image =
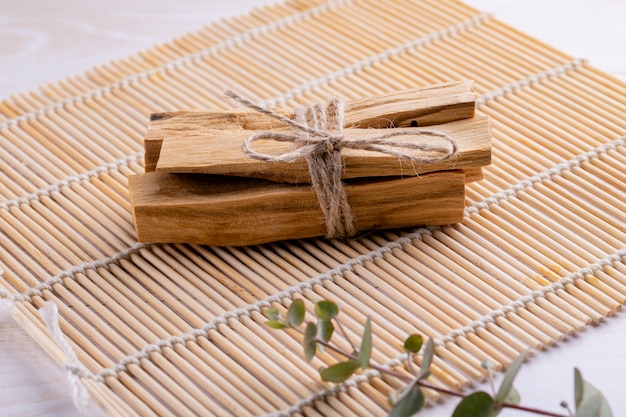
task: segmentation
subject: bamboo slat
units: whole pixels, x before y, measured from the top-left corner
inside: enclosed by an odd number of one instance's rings
[[[388,1],[383,9],[375,0],[291,0],[284,4],[256,10],[250,15],[214,23],[166,45],[0,102],[0,234],[0,297],[17,303],[16,316],[27,330],[59,363],[68,359],[49,336],[36,311],[49,300],[58,305],[61,329],[84,367],[81,380],[91,395],[111,415],[253,415],[380,416],[390,409],[385,397],[399,387],[399,381],[375,373],[357,374],[348,385],[329,386],[316,377],[317,367],[334,361],[328,353],[308,364],[302,356],[299,336],[266,329],[262,313],[269,305],[284,311],[296,297],[304,300],[309,310],[320,297],[340,303],[348,335],[358,337],[367,316],[372,319],[375,342],[373,358],[405,372],[399,345],[408,334],[418,332],[434,339],[437,352],[432,381],[460,389],[485,376],[480,362],[490,358],[500,370],[525,348],[544,349],[619,310],[626,301],[626,175],[626,85],[456,0]],[[137,244],[128,194],[128,177],[144,172],[143,138],[150,113],[193,108],[228,109],[221,92],[228,87],[265,106],[290,107],[339,95],[349,100],[462,79],[473,79],[478,114],[492,119],[492,164],[483,170],[483,179],[467,184],[463,221],[447,226],[378,232],[346,240],[305,239],[242,247],[212,247],[190,244]]]

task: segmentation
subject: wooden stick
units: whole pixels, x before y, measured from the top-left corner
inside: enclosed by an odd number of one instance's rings
[[[408,90],[354,101],[346,108],[346,127],[375,128],[421,126],[437,124],[473,117],[474,113],[474,104],[473,81],[462,81],[436,85],[418,89]],[[183,135],[187,132],[193,132],[202,136],[204,130],[224,130],[231,129],[262,130],[274,128],[281,123],[262,114],[246,110],[216,111],[194,110],[172,112],[153,113],[145,137],[145,161],[146,173],[155,170],[164,138],[173,135]],[[292,118],[293,114],[286,110],[275,110],[281,114]]]
[[[250,158],[242,152],[241,145],[246,138],[259,131],[233,130],[207,130],[198,135],[196,131],[188,135],[181,132],[176,137],[169,137],[164,140],[157,168],[157,172],[215,174],[262,178],[277,182],[300,183],[310,182],[307,161],[303,159],[290,162],[267,162]],[[456,157],[436,163],[417,164],[385,153],[346,148],[341,151],[344,162],[343,178],[373,177],[415,175],[431,172],[453,169],[475,168],[487,165],[491,162],[491,140],[489,118],[477,117],[435,126],[432,130],[450,135],[456,140],[458,151]],[[275,155],[289,151],[290,144],[274,141],[260,141],[258,146],[254,144],[255,150],[261,153]],[[345,129],[346,141],[355,140],[384,134],[387,129]],[[398,138],[399,141],[445,146],[450,144],[437,137],[405,135]]]
[[[324,234],[324,226],[315,194],[308,186],[285,185],[247,178],[150,173],[130,177],[131,196],[139,241],[152,242],[182,242],[229,246],[234,245],[246,245],[277,240],[319,236]],[[356,218],[358,231],[379,228],[395,228],[419,225],[456,223],[461,220],[464,195],[464,173],[459,170],[402,179],[376,180],[346,184],[346,192]]]

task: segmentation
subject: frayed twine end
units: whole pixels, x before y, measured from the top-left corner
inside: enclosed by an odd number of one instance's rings
[[[58,308],[55,303],[48,301],[44,305],[39,311],[40,315],[44,322],[51,336],[63,351],[68,359],[64,366],[69,386],[70,394],[76,408],[82,413],[86,410],[89,400],[88,392],[80,380],[80,376],[87,376],[91,374],[78,359],[69,342],[62,333],[59,323]]]
[[[15,308],[15,303],[13,300],[6,298],[0,298],[0,321],[5,321],[9,320],[13,316]]]

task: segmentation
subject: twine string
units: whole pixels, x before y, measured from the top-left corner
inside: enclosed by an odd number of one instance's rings
[[[268,162],[292,162],[303,159],[307,161],[312,187],[316,193],[324,217],[327,238],[346,237],[354,236],[356,232],[355,218],[350,207],[344,185],[341,178],[344,167],[341,150],[345,148],[384,153],[410,162],[424,165],[444,162],[457,155],[457,142],[453,137],[442,131],[418,129],[390,129],[389,133],[353,138],[349,138],[344,134],[345,116],[345,101],[339,98],[333,98],[325,104],[317,103],[307,107],[295,108],[295,118],[291,119],[256,104],[240,96],[231,90],[227,90],[224,95],[257,112],[280,121],[292,128],[294,133],[283,133],[272,131],[265,131],[250,135],[242,144],[242,150],[247,157]],[[295,144],[294,149],[276,155],[259,152],[253,149],[253,143],[264,139]],[[395,138],[404,137],[437,137],[444,140],[444,144],[402,141]]]
[[[72,399],[76,408],[81,412],[85,410],[88,404],[89,399],[89,395],[86,389],[80,381],[81,376],[87,378],[100,382],[104,382],[102,378],[94,374],[90,371],[81,363],[68,340],[64,335],[60,327],[58,308],[55,303],[51,301],[47,301],[39,310],[40,315],[46,326],[52,338],[62,350],[67,357],[67,361],[64,366]]]
[[[2,298],[3,295],[0,291],[0,322],[7,320],[11,318],[14,312],[15,308],[15,302],[10,298]]]

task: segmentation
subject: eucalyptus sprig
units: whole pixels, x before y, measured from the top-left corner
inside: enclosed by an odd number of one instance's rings
[[[424,344],[423,336],[416,334],[409,335],[404,341],[403,348],[406,354],[406,361],[410,376],[383,365],[371,361],[372,343],[372,323],[368,317],[365,322],[360,343],[354,343],[350,338],[338,319],[340,310],[337,304],[328,300],[320,300],[314,305],[313,314],[316,320],[305,322],[306,310],[304,300],[296,299],[290,305],[284,318],[276,308],[268,308],[264,313],[268,320],[265,325],[276,330],[294,329],[301,333],[304,356],[309,361],[325,349],[331,350],[343,357],[341,361],[319,370],[321,379],[326,382],[341,383],[347,380],[360,370],[373,369],[404,381],[406,385],[390,397],[391,410],[389,417],[408,417],[419,412],[425,404],[424,388],[461,398],[451,417],[495,417],[506,408],[524,411],[538,415],[556,417],[613,417],[612,412],[605,397],[595,387],[584,381],[579,370],[575,368],[574,377],[574,389],[575,411],[570,410],[566,402],[560,404],[568,413],[562,414],[520,405],[521,396],[514,387],[513,383],[527,355],[526,351],[517,357],[507,370],[498,389],[490,393],[479,391],[468,394],[452,390],[429,382],[430,369],[435,353],[435,344],[431,338]],[[336,329],[340,331],[350,346],[352,351],[347,351],[331,341]],[[483,364],[490,379],[492,378],[492,364],[486,360]],[[422,352],[421,366],[417,370],[413,356]]]

